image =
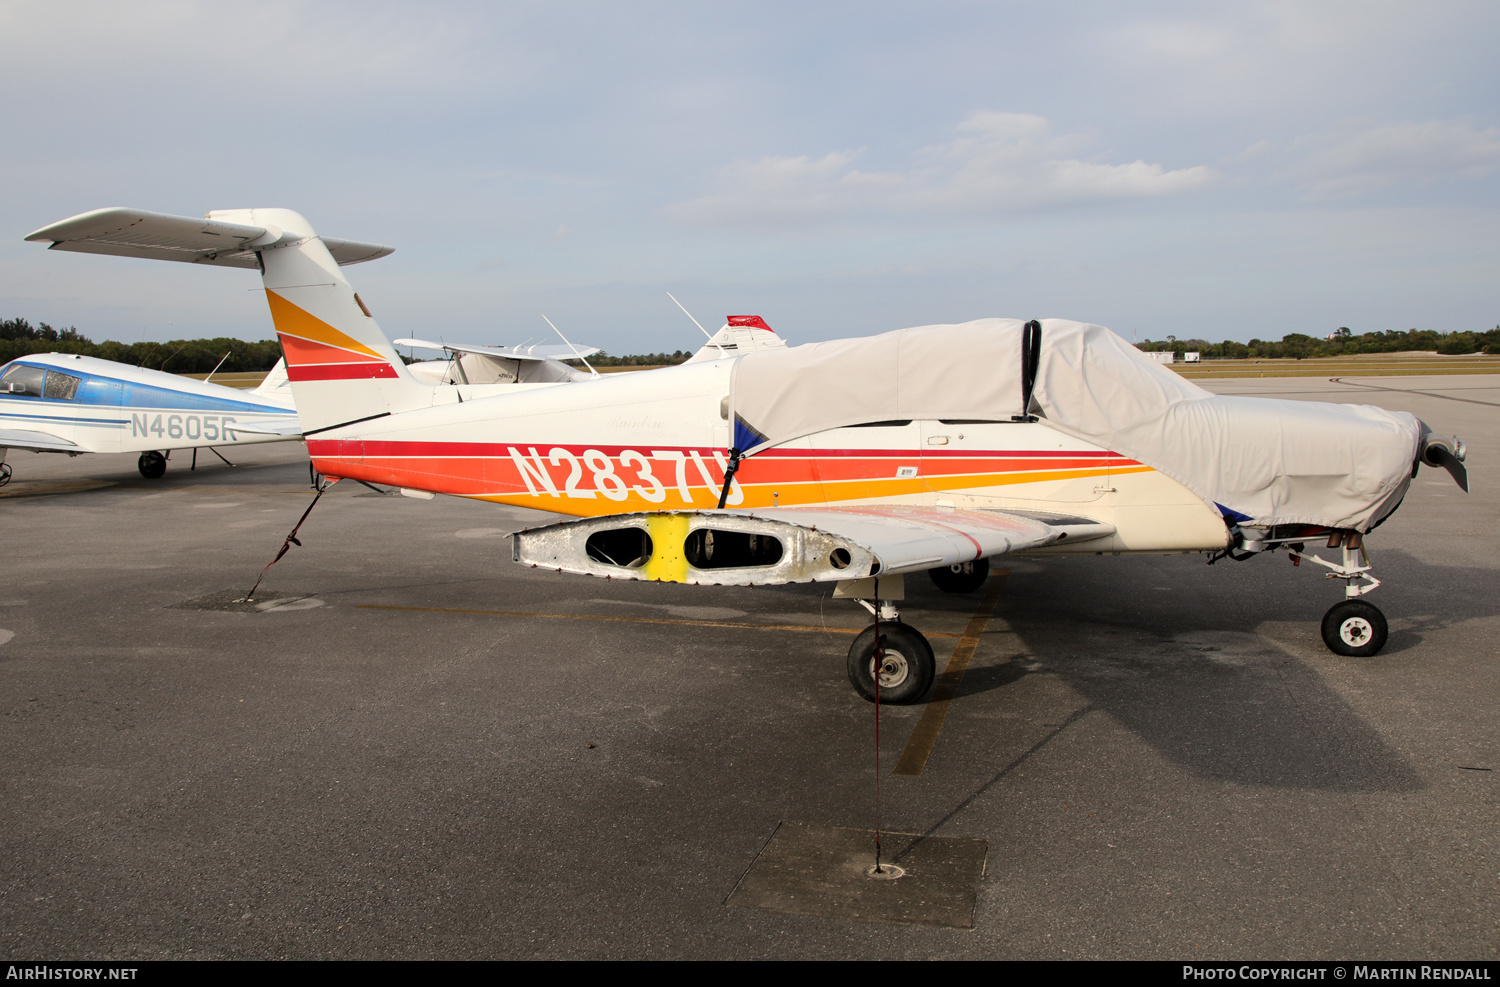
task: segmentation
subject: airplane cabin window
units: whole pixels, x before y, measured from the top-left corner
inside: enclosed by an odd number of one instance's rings
[[[19,396],[42,397],[45,372],[42,368],[16,364],[12,364],[0,377],[0,393],[9,396]]]
[[[79,386],[81,382],[81,378],[55,371],[50,369],[46,371],[45,396],[50,399],[59,400],[72,400],[76,395]]]

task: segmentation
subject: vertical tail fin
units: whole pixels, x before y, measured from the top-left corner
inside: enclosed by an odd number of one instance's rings
[[[286,362],[284,358],[278,361],[259,385],[250,392],[255,395],[276,400],[291,401],[290,385],[286,367]]]
[[[701,348],[685,362],[691,363],[721,359],[759,350],[783,348],[787,345],[760,316],[731,315],[727,317],[726,324]]]
[[[432,389],[412,377],[361,299],[353,291],[326,245],[302,216],[287,209],[220,210],[209,214],[210,219],[280,228],[283,241],[259,251],[264,287],[275,328],[282,345],[293,395],[304,434],[430,405]]]

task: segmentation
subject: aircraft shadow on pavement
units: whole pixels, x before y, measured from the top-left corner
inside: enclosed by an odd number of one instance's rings
[[[1002,693],[1033,674],[1055,676],[1078,694],[1085,709],[1103,711],[1182,768],[1199,777],[1242,784],[1308,790],[1406,792],[1422,789],[1424,781],[1401,754],[1327,683],[1319,667],[1326,663],[1422,661],[1425,639],[1435,631],[1500,613],[1500,599],[1478,590],[1494,577],[1488,569],[1433,565],[1397,549],[1379,556],[1379,573],[1387,582],[1379,600],[1395,624],[1388,646],[1374,659],[1341,658],[1323,650],[1318,628],[1323,610],[1339,598],[1332,592],[1305,593],[1306,586],[1288,585],[1274,569],[1245,573],[1245,587],[1266,604],[1234,606],[1216,598],[1229,584],[1193,586],[1191,605],[1183,597],[1142,596],[1124,572],[1117,592],[1102,582],[1080,593],[1062,570],[1036,573],[1009,584],[976,660],[957,691],[959,704],[986,693]],[[1290,639],[1264,632],[1268,619],[1307,627]]]

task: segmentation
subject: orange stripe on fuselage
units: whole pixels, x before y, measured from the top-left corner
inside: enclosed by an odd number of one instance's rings
[[[640,511],[715,508],[723,479],[722,452],[679,448],[666,450],[474,443],[370,442],[312,439],[307,443],[316,469],[325,474],[541,509],[580,517]],[[823,458],[816,452],[797,451],[795,455],[763,455],[744,460],[735,481],[743,500],[730,506],[750,508],[826,504],[1151,471],[1149,467],[1109,453],[1066,455],[1009,451],[933,460],[896,452],[872,451],[863,459],[847,454]],[[924,476],[895,477],[896,464],[920,465]]]

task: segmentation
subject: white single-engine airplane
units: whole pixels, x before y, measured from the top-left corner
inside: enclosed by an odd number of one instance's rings
[[[646,372],[605,376],[580,387],[538,382],[470,398],[463,385],[429,386],[414,378],[341,273],[336,252],[299,214],[278,208],[210,212],[206,221],[161,217],[162,223],[201,223],[235,239],[257,259],[314,467],[323,474],[576,515],[578,519],[522,531],[513,537],[513,560],[562,571],[618,578],[729,585],[836,582],[836,596],[859,600],[876,618],[849,650],[848,676],[860,695],[893,704],[919,701],[934,679],[933,651],[919,632],[898,620],[906,573],[928,571],[943,590],[971,591],[985,580],[989,558],[1008,553],[1208,553],[1239,558],[1278,547],[1322,566],[1345,584],[1345,597],[1323,619],[1323,638],[1337,654],[1372,655],[1386,642],[1386,619],[1361,597],[1377,586],[1362,539],[1397,508],[1420,464],[1446,467],[1467,490],[1462,443],[1435,434],[1412,415],[1370,407],[1212,395],[1153,362],[1103,327],[1062,320],[979,320],[792,347],[778,346]],[[100,239],[87,233],[116,210],[102,210],[43,229],[28,238],[72,250],[124,253],[155,242],[151,218]],[[1307,553],[1307,543],[1320,539],[1343,553],[1335,562]]]
[[[22,356],[0,368],[0,486],[8,482],[13,469],[4,461],[10,449],[69,454],[139,452],[138,471],[149,479],[165,474],[168,450],[228,446],[297,438],[300,433],[283,363],[279,363],[257,389],[243,390],[92,357],[57,352]]]
[[[600,352],[596,347],[575,348],[556,344],[537,344],[518,346],[492,346],[437,342],[403,337],[394,341],[394,345],[447,351],[449,359],[417,362],[407,365],[408,371],[420,382],[438,385],[462,385],[573,382],[589,380],[595,375],[577,370],[561,361],[568,359],[582,359]]]

